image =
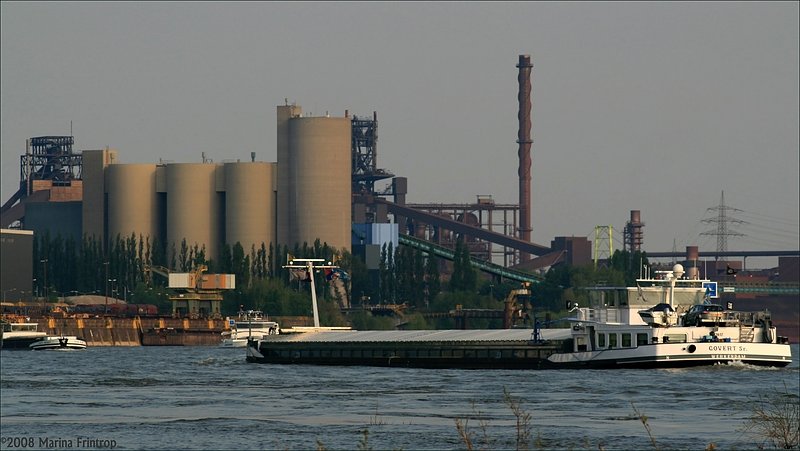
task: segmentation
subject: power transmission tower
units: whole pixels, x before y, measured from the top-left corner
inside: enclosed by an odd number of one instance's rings
[[[607,242],[608,250],[607,259],[610,260],[613,254],[613,243],[612,238],[613,230],[613,226],[610,225],[604,226],[599,225],[595,227],[595,237],[593,251],[594,268],[597,269],[598,262],[605,253],[605,246]],[[601,241],[603,241],[603,246],[601,246]]]
[[[700,222],[716,224],[716,228],[701,233],[700,236],[716,236],[717,242],[717,254],[716,259],[719,260],[719,254],[728,250],[728,237],[743,237],[745,235],[729,227],[730,224],[746,224],[746,222],[732,217],[728,216],[728,212],[736,212],[741,210],[731,207],[725,205],[724,198],[724,191],[722,191],[720,202],[718,206],[707,209],[707,212],[716,212],[716,216],[708,219],[704,219]]]

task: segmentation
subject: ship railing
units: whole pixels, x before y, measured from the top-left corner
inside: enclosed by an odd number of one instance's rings
[[[739,320],[742,325],[749,326],[753,326],[758,324],[763,321],[769,323],[771,320],[771,316],[770,312],[766,311],[760,311],[758,312],[737,312]]]
[[[579,308],[577,312],[577,317],[580,321],[595,322],[603,322],[607,316],[604,310],[600,309],[586,308]]]

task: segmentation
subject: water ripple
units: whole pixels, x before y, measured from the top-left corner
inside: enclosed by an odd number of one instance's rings
[[[465,421],[478,449],[516,448],[516,418],[503,394],[507,392],[522,411],[530,414],[531,449],[640,449],[653,447],[638,414],[645,415],[660,449],[704,449],[711,441],[720,449],[752,449],[755,443],[741,433],[734,433],[742,424],[753,401],[782,390],[800,394],[797,362],[787,369],[768,369],[739,364],[677,370],[475,371],[246,364],[242,351],[207,347],[92,348],[80,353],[16,353],[1,350],[0,409],[4,435],[74,438],[76,429],[86,436],[113,438],[121,449],[312,449],[321,444],[325,449],[355,449],[366,439],[371,449],[464,449],[455,426],[457,420]]]

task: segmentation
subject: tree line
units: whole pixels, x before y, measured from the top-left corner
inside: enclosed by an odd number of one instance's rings
[[[350,276],[343,291],[353,307],[362,304],[406,304],[413,311],[449,311],[459,304],[466,308],[503,308],[502,301],[509,291],[519,287],[518,283],[508,281],[502,282],[480,275],[472,265],[468,245],[459,239],[456,243],[453,262],[443,261],[435,256],[407,246],[382,245],[378,270],[368,270],[364,261],[346,250],[332,248],[318,240],[291,247],[263,243],[247,250],[239,243],[223,244],[217,261],[208,258],[205,247],[183,241],[169,248],[155,239],[139,235],[117,236],[105,248],[98,239],[86,237],[79,241],[43,233],[35,237],[33,242],[34,290],[53,301],[58,297],[80,294],[106,295],[126,300],[130,303],[156,304],[165,312],[172,310],[167,299],[167,280],[151,274],[148,267],[163,266],[175,272],[191,272],[200,265],[206,265],[209,273],[235,274],[237,289],[224,293],[223,314],[234,314],[241,307],[263,310],[270,315],[307,315],[311,309],[308,283],[292,279],[288,270],[283,267],[289,255],[334,261]],[[544,310],[560,311],[565,299],[580,301],[583,295],[578,288],[603,283],[631,286],[641,264],[647,264],[646,255],[616,251],[605,268],[554,266],[546,273],[543,281],[532,286],[534,302]],[[332,282],[322,275],[316,278],[321,301],[330,303],[329,315],[345,303],[340,292],[329,289]]]

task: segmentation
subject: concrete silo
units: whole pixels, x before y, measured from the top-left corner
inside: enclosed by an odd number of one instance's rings
[[[180,252],[181,241],[185,239],[188,246],[193,247],[196,243],[200,248],[205,247],[205,255],[207,259],[218,260],[218,244],[224,239],[221,232],[223,220],[221,212],[222,194],[217,191],[217,170],[221,165],[201,163],[181,163],[166,165],[166,221],[167,255],[171,255],[173,244],[177,252]]]
[[[275,243],[275,180],[276,164],[263,162],[250,162],[246,163],[224,163],[225,205],[225,242],[232,245],[239,241],[247,255],[253,246],[258,250],[263,243],[268,250],[270,243]]]
[[[293,117],[288,120],[288,136],[289,140],[288,157],[288,208],[285,212],[279,205],[279,215],[288,213],[289,245],[307,243],[311,245],[317,239],[335,248],[350,248],[351,228],[351,120],[347,117]],[[279,166],[287,167],[280,159]]]
[[[156,185],[156,164],[114,164],[108,166],[106,170],[106,177],[108,234],[109,240],[115,240],[118,234],[124,239],[130,237],[132,233],[137,237],[150,238],[151,244],[158,235],[158,219]]]
[[[289,163],[290,146],[289,127],[289,123],[291,119],[298,117],[302,114],[302,108],[297,105],[289,105],[277,106],[277,122],[276,126],[277,142],[277,205],[278,209],[277,218],[277,240],[280,245],[290,245],[289,226],[289,194],[290,190]]]
[[[82,176],[83,182],[82,205],[82,229],[83,235],[96,238],[102,241],[105,237],[105,169],[117,159],[117,151],[112,149],[104,150],[84,150],[82,154],[83,166]]]

